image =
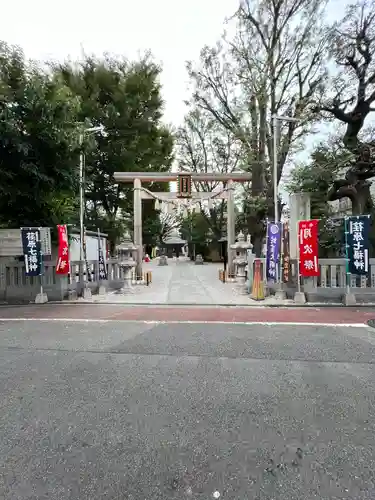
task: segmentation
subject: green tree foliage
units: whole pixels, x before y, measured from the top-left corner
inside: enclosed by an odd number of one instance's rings
[[[190,212],[182,218],[180,229],[182,238],[188,242],[189,254],[191,256],[199,254],[206,258],[209,253],[209,243],[211,243],[213,238],[217,243],[217,238],[213,232],[210,222],[210,218],[205,214],[201,212]]]
[[[164,213],[158,210],[153,213],[153,212],[145,217],[143,228],[143,243],[149,247],[160,246],[165,238],[170,234],[173,229],[178,229],[180,225],[180,218],[176,214]]]
[[[171,230],[179,227],[180,219],[176,212],[170,212],[163,211],[161,205],[159,208],[155,208],[155,199],[149,199],[142,202],[142,217],[143,239],[143,244],[149,247],[158,246]],[[154,183],[150,186],[150,190],[155,193],[166,192],[170,192],[170,185],[167,183]]]
[[[329,141],[322,142],[315,148],[311,154],[309,162],[300,164],[292,170],[286,186],[287,190],[292,193],[305,192],[311,193],[311,208],[313,217],[324,217],[330,213],[330,206],[327,202],[326,197],[327,192],[330,186],[335,179],[349,168],[352,156],[345,149],[338,139],[334,138]]]
[[[286,189],[291,193],[308,192],[311,196],[311,216],[315,219],[320,219],[319,230],[320,257],[334,257],[341,254],[343,250],[344,236],[343,230],[344,226],[343,219],[337,216],[332,207],[327,201],[327,193],[334,180],[344,173],[349,167],[352,160],[352,156],[343,146],[341,142],[338,138],[334,137],[329,141],[319,144],[312,153],[309,162],[299,165],[292,171],[289,180],[286,185]]]
[[[59,78],[26,61],[21,49],[1,43],[0,50],[0,224],[6,227],[17,227],[29,225],[53,225],[56,221],[55,215],[59,212],[62,218],[59,222],[74,222],[76,218],[75,200],[74,195],[78,186],[77,166],[78,160],[78,139],[74,132],[74,127],[80,108],[80,101]]]
[[[88,148],[86,156],[86,196],[91,204],[91,215],[96,214],[96,222],[100,228],[109,232],[113,244],[121,234],[124,218],[132,216],[132,184],[115,184],[113,172],[140,171],[168,171],[172,162],[173,136],[161,122],[163,107],[159,81],[160,69],[148,56],[137,62],[129,62],[125,60],[108,57],[100,59],[88,57],[79,66],[68,63],[55,68],[55,72],[60,74],[66,84],[82,101],[80,121],[103,127],[104,133],[95,133],[95,147]]]

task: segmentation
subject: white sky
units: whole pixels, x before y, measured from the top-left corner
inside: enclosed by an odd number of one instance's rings
[[[88,54],[100,55],[106,52],[125,56],[131,59],[150,49],[156,60],[163,65],[162,81],[165,103],[165,122],[180,125],[186,109],[183,101],[189,97],[187,87],[186,60],[198,60],[200,49],[206,44],[215,44],[223,30],[225,17],[232,16],[240,0],[108,0],[104,2],[84,0],[69,0],[59,3],[48,0],[15,0],[3,2],[2,8],[2,20],[16,20],[2,23],[0,39],[12,44],[20,45],[28,57],[39,60],[73,58],[81,58],[83,49]],[[342,15],[349,0],[330,0],[328,15],[331,21],[335,19],[338,11]]]
[[[162,63],[163,71],[161,78],[163,87],[163,94],[166,101],[165,112],[165,121],[179,126],[185,112],[184,99],[188,98],[185,60],[198,60],[200,49],[206,44],[214,44],[222,32],[224,18],[233,14],[238,4],[238,0],[108,0],[102,2],[91,0],[66,0],[62,2],[54,2],[50,0],[15,0],[2,3],[2,18],[15,21],[2,23],[0,38],[8,43],[20,45],[28,57],[39,60],[73,58],[80,58],[83,50],[87,53],[100,55],[106,52],[125,56],[131,59],[150,49],[157,61]]]

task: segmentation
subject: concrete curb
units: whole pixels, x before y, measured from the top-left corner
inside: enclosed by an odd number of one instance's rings
[[[127,303],[119,302],[98,302],[92,301],[78,300],[76,301],[66,301],[62,302],[58,301],[50,301],[44,304],[37,304],[33,303],[23,304],[0,304],[0,309],[5,308],[34,307],[47,307],[51,305],[55,305],[66,306],[73,305],[77,306],[81,305],[100,306],[115,306],[127,308],[137,306],[135,307],[156,308],[180,307],[187,308],[219,308],[223,307],[230,308],[244,308],[248,309],[255,308],[261,308],[265,309],[270,308],[291,309],[296,308],[313,308],[317,309],[322,308],[335,308],[352,309],[354,310],[368,308],[370,309],[375,308],[375,303],[361,304],[358,303],[352,306],[346,306],[340,303],[316,303],[294,304],[262,304],[261,301],[256,304],[232,304],[228,303],[216,304],[201,303],[203,304],[191,303],[153,303],[131,302]]]

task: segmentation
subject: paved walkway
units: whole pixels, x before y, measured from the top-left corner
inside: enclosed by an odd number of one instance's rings
[[[157,266],[157,260],[149,263],[145,263],[143,267],[144,271],[152,270],[152,282],[149,286],[143,285],[134,286],[134,292],[130,294],[121,294],[112,291],[103,296],[94,295],[92,300],[98,302],[125,303],[150,304],[175,305],[249,305],[260,306],[259,302],[251,299],[249,294],[244,293],[244,288],[235,283],[222,283],[218,278],[218,272],[222,265],[207,263],[203,265],[196,265],[189,260],[183,258],[178,260],[169,258],[169,266]],[[281,304],[277,299],[270,297],[260,303],[262,305]],[[293,300],[283,301],[284,305],[293,305]]]

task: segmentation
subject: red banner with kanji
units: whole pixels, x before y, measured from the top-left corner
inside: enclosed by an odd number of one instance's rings
[[[56,268],[56,274],[65,275],[69,273],[69,247],[67,229],[67,225],[57,225],[58,235],[58,256]]]
[[[298,224],[299,257],[299,263],[300,275],[304,277],[312,277],[319,276],[318,255],[318,220],[306,220],[304,221],[299,221]]]

